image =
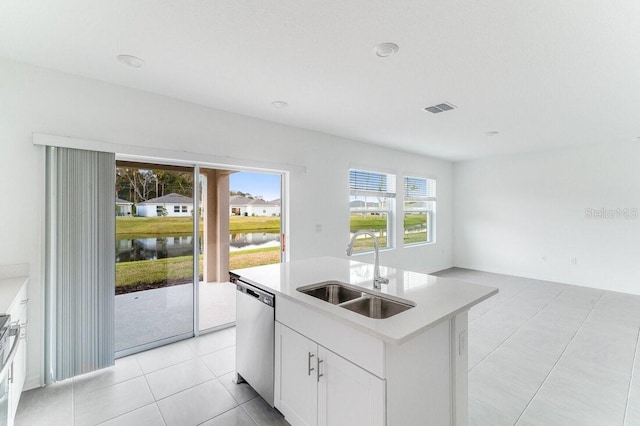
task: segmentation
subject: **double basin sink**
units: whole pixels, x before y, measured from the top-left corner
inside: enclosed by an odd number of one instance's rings
[[[405,300],[399,300],[384,296],[379,293],[366,290],[361,288],[337,281],[328,281],[301,287],[296,290],[340,307],[374,319],[385,319],[405,311],[414,307],[415,303]]]

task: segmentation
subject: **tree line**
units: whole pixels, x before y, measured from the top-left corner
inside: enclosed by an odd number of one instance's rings
[[[186,172],[159,170],[141,169],[121,167],[116,167],[116,196],[123,199],[136,203],[142,202],[173,193],[191,197],[193,193],[193,174]]]
[[[189,197],[193,196],[193,174],[188,172],[148,169],[143,169],[120,167],[116,167],[116,196],[136,204],[142,202],[155,198],[170,194],[175,193]],[[229,195],[237,195],[252,199],[256,197],[250,193],[236,190],[232,190]]]

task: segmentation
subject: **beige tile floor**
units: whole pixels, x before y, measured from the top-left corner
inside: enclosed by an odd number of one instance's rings
[[[471,309],[469,316],[469,424],[487,426],[513,425],[568,426],[625,426],[640,425],[640,356],[638,344],[640,329],[640,296],[636,296],[542,281],[454,268],[437,274],[499,287],[500,294]],[[276,425],[287,423],[246,385],[233,385],[235,330],[231,328],[117,360],[115,367],[22,394],[16,425],[198,425]]]
[[[471,309],[469,316],[469,425],[612,426],[640,425],[640,350],[638,343],[640,328],[640,296],[636,296],[542,281],[454,268],[436,274],[499,287],[500,294]]]
[[[281,415],[262,400],[248,384],[235,385],[232,381],[235,368],[235,328],[229,328],[116,360],[116,366],[42,388],[25,392],[22,396],[16,419],[16,426],[39,425],[66,425],[173,426],[205,425],[212,426],[232,425],[253,426],[287,425]]]

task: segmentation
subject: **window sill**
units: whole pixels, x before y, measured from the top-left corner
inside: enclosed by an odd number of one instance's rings
[[[404,249],[417,247],[428,246],[436,244],[436,242],[425,242],[423,243],[406,244],[404,245],[403,246]]]
[[[371,249],[371,250],[355,252],[352,253],[352,257],[358,256],[361,255],[372,254],[374,253],[374,249]],[[387,252],[395,250],[395,248],[381,248],[380,250],[379,248],[379,253]]]

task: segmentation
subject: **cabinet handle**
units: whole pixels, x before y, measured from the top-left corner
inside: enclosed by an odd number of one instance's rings
[[[321,377],[324,375],[320,373],[320,364],[324,361],[318,358],[317,359],[317,372],[316,370],[317,376],[317,382],[319,382]]]
[[[310,352],[308,352],[308,375],[310,376],[312,371],[314,371],[314,369],[315,368],[311,367],[311,358],[315,355]]]

